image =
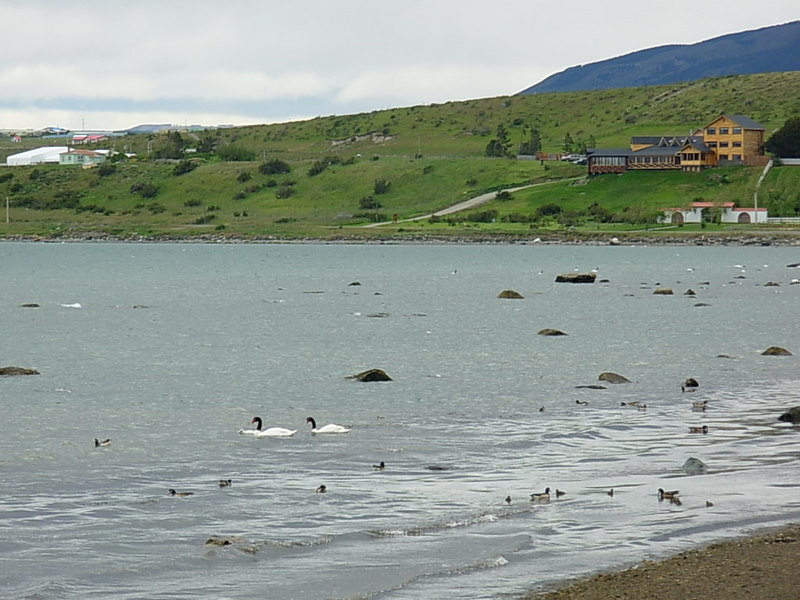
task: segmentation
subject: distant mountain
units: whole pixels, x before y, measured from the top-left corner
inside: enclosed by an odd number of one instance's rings
[[[643,50],[607,60],[569,68],[553,75],[524,90],[519,94],[595,90],[668,84],[719,76],[800,70],[800,20],[789,23],[726,35],[689,45],[666,45]]]

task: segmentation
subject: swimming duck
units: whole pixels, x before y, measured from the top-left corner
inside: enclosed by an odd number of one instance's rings
[[[325,493],[327,492],[327,488],[325,484],[318,486],[315,490],[316,493]]]
[[[621,406],[639,407],[642,404],[638,401],[633,401],[629,402],[621,402]]]
[[[689,432],[692,433],[700,433],[707,434],[708,432],[708,426],[706,425],[701,426],[703,427],[698,427],[690,426],[689,428]]]
[[[566,495],[566,492],[558,489],[556,489],[556,498],[562,497],[562,496]]]
[[[715,506],[713,504],[713,503],[707,500],[705,504],[705,505],[707,508]]]
[[[175,489],[169,489],[168,491],[169,495],[173,496],[182,497],[186,497],[190,496],[194,494],[193,492],[178,492],[177,493]]]
[[[584,401],[576,400],[576,404],[586,406],[589,404],[588,401]]]
[[[679,490],[666,491],[662,488],[658,488],[658,494],[659,500],[670,499],[676,498],[679,494]]]
[[[707,400],[703,400],[703,401],[694,402],[692,403],[692,407],[693,409],[697,409],[706,410],[708,401]]]
[[[251,424],[256,423],[256,428],[247,430],[245,429],[240,429],[238,433],[252,435],[256,437],[289,437],[294,435],[298,431],[279,427],[273,427],[263,430],[262,429],[262,419],[259,417],[253,417]]]
[[[541,501],[545,502],[550,500],[550,489],[548,486],[543,493],[534,493],[530,494],[531,501]]]
[[[385,468],[385,462],[383,461],[382,460],[379,464],[375,465],[373,465],[373,469],[376,470],[384,470]]]
[[[312,417],[307,417],[306,422],[311,424],[311,432],[315,434],[333,434],[348,433],[351,429],[343,426],[331,423],[321,427],[317,428],[315,419]]]
[[[220,479],[218,483],[219,483],[219,487],[230,487],[232,483],[232,479]]]
[[[511,496],[509,495],[505,498],[505,502],[509,505],[511,504],[512,500]]]
[[[105,439],[101,441],[96,438],[95,437],[94,442],[95,447],[108,446],[112,443],[110,439]]]
[[[612,488],[606,492],[609,497],[613,497],[614,495],[614,489]]]

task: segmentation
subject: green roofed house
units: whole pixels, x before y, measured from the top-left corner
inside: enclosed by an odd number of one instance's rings
[[[621,173],[631,169],[648,170],[679,169],[685,171],[698,171],[719,165],[735,165],[764,166],[768,160],[764,153],[764,127],[751,119],[740,115],[721,115],[706,126],[687,136],[632,136],[630,147],[613,149],[595,148],[587,151],[587,164],[589,174]]]

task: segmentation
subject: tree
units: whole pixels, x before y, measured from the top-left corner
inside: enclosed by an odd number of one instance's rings
[[[505,157],[510,156],[510,150],[511,142],[509,139],[507,131],[503,125],[499,125],[497,128],[496,137],[487,144],[485,151],[486,156],[491,157]]]
[[[536,127],[531,127],[530,136],[528,140],[522,142],[520,145],[519,153],[525,155],[533,155],[541,150],[541,133]]]
[[[782,127],[773,134],[765,144],[765,149],[772,154],[782,157],[796,157],[800,156],[800,117],[792,117],[787,120]]]
[[[567,153],[572,153],[575,149],[575,143],[570,133],[568,131],[565,135],[563,145],[563,151]]]

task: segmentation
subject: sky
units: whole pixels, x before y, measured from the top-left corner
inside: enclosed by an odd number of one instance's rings
[[[729,0],[725,2],[616,0],[482,0],[0,0],[0,129],[38,129],[54,125],[73,130],[115,130],[147,123],[214,126],[272,123],[409,106],[512,95],[567,67],[590,63],[660,45],[693,43],[726,34],[799,20],[798,0]]]

